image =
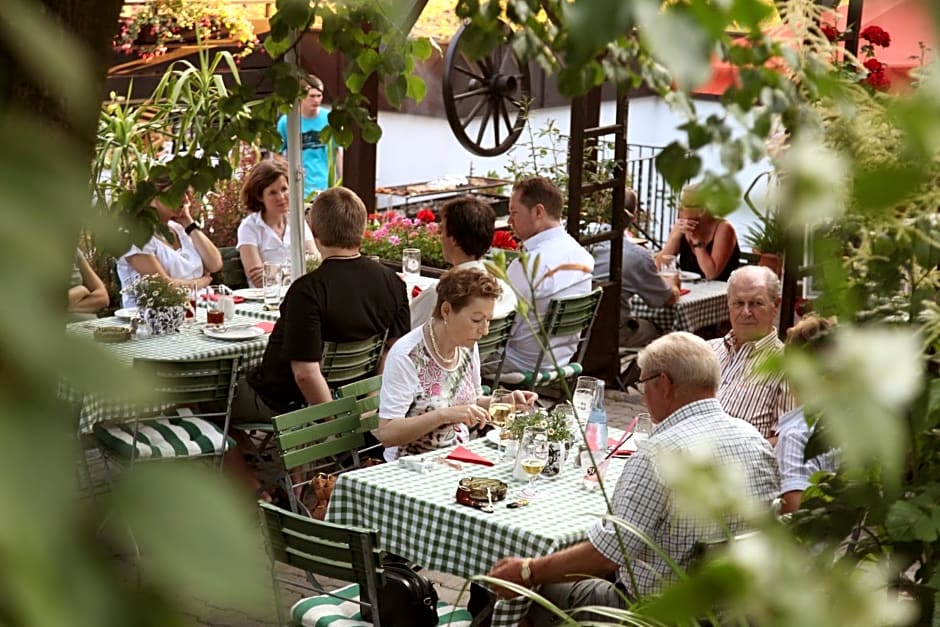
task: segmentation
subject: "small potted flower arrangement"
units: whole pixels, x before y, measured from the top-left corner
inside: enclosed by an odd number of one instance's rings
[[[523,433],[527,427],[537,427],[545,429],[549,443],[549,456],[546,465],[541,474],[546,477],[555,477],[561,472],[569,449],[574,440],[574,433],[572,429],[572,420],[573,410],[567,410],[568,406],[560,404],[548,411],[539,409],[527,414],[517,414],[512,422],[508,427],[514,441],[519,442],[522,438]]]
[[[177,332],[185,320],[185,309],[188,299],[188,293],[182,288],[172,285],[166,280],[158,275],[141,275],[132,285],[124,290],[135,297],[141,317],[148,325],[152,335],[162,335]]]
[[[447,265],[444,259],[436,216],[431,209],[426,208],[419,211],[414,219],[408,218],[394,211],[369,215],[361,247],[362,255],[373,255],[399,267],[403,248],[418,248],[421,252],[421,264],[427,268],[435,268],[443,270]]]

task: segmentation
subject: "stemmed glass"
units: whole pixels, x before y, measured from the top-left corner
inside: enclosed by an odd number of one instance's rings
[[[197,300],[198,290],[197,283],[193,282],[186,285],[185,289],[187,292],[187,303],[185,307],[185,319],[184,323],[186,326],[190,326],[196,322]]]
[[[499,388],[492,392],[489,408],[489,418],[491,423],[500,429],[499,436],[499,441],[497,445],[499,455],[502,459],[502,447],[503,440],[508,440],[511,436],[509,432],[509,428],[515,411],[514,399],[511,391]]]
[[[530,499],[540,495],[540,491],[533,487],[535,481],[547,463],[549,452],[549,445],[547,429],[539,427],[525,427],[520,443],[521,467],[529,479],[528,485],[520,492],[520,496]]]

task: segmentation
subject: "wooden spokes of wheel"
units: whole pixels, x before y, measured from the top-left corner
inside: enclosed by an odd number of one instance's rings
[[[458,31],[449,44],[445,60],[443,83],[443,99],[448,122],[459,143],[472,153],[482,156],[494,156],[506,152],[516,141],[525,125],[527,104],[531,99],[530,74],[528,66],[517,57],[508,41],[509,30],[506,26],[506,36],[498,46],[481,59],[471,60],[460,47],[466,25]]]

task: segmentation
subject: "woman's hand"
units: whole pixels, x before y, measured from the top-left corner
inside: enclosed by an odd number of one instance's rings
[[[480,427],[486,424],[488,416],[488,412],[478,405],[474,404],[462,405],[447,408],[443,408],[438,410],[441,414],[442,425],[451,425],[460,423],[464,424],[469,428]]]
[[[538,396],[535,392],[522,390],[514,390],[512,393],[515,406],[517,410],[522,407],[530,408],[534,405],[538,398]]]

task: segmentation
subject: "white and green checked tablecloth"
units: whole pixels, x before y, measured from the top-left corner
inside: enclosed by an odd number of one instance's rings
[[[543,494],[527,506],[508,510],[505,505],[525,485],[511,479],[512,461],[506,460],[491,467],[463,462],[461,472],[437,463],[429,474],[416,473],[394,462],[341,474],[330,499],[327,520],[336,523],[378,529],[381,548],[409,558],[430,569],[465,577],[487,573],[500,558],[507,556],[542,556],[584,540],[588,530],[607,509],[600,491],[588,492],[581,487],[582,469],[574,466],[570,455],[560,475],[553,479],[540,479],[536,484]],[[509,484],[509,499],[495,504],[495,513],[488,513],[455,503],[455,495],[459,479],[472,476],[497,478]],[[493,627],[516,625],[528,610],[529,603],[521,598],[497,603],[493,621]],[[466,447],[494,461],[498,459],[495,446],[481,438]],[[623,467],[624,459],[611,458],[604,484],[611,491]],[[450,452],[446,449],[421,456],[434,457]],[[622,434],[611,428],[611,438]]]
[[[703,281],[695,283],[683,283],[683,288],[690,289],[689,293],[682,295],[675,305],[659,308],[650,307],[636,294],[629,301],[632,315],[636,318],[649,320],[664,332],[679,331],[693,332],[697,330],[729,319],[727,300],[727,283],[720,281]]]
[[[262,301],[247,300],[235,305],[235,309],[236,315],[268,321],[275,322],[280,318],[280,309],[266,310]]]
[[[198,323],[191,327],[184,327],[179,333],[160,336],[134,338],[127,342],[111,344],[98,344],[130,368],[135,359],[151,359],[169,361],[190,361],[232,355],[242,355],[242,369],[258,362],[263,355],[269,336],[265,334],[255,339],[240,341],[217,340],[206,336],[202,333],[204,314],[197,317]],[[95,394],[85,394],[64,381],[59,384],[58,397],[79,407],[79,427],[82,432],[87,432],[99,421],[133,416],[136,410],[133,404],[113,398],[104,398]],[[67,326],[68,333],[92,340],[94,328],[98,326],[117,326],[127,324],[116,318],[106,318],[88,322],[76,322]],[[237,315],[232,321],[251,323],[252,319]]]

